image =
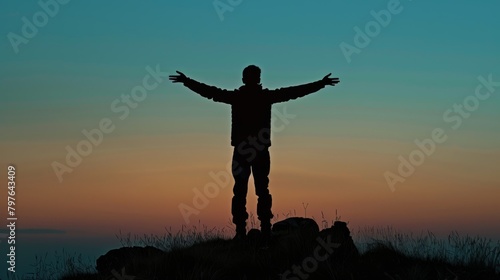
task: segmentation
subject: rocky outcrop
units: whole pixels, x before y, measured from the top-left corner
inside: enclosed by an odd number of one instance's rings
[[[223,239],[202,242],[186,248],[179,248],[168,253],[153,247],[128,247],[112,250],[97,259],[96,268],[100,275],[107,277],[116,277],[120,275],[132,275],[138,279],[171,279],[198,278],[203,277],[204,273],[214,271],[220,274],[217,279],[258,279],[273,276],[269,279],[278,279],[278,275],[282,274],[296,266],[303,267],[305,263],[316,266],[315,270],[320,271],[317,275],[311,272],[311,279],[318,279],[326,270],[339,279],[351,279],[353,266],[359,258],[359,254],[354,244],[346,223],[338,221],[330,228],[320,231],[316,222],[308,218],[292,217],[273,224],[271,241],[264,246],[259,242],[261,234],[259,230],[255,229],[250,230],[247,237],[243,242]],[[193,265],[197,266],[197,270],[192,270]],[[220,275],[228,276],[220,278]]]

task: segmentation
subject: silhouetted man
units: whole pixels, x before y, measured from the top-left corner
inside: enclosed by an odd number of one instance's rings
[[[231,135],[231,145],[234,146],[232,171],[235,182],[231,210],[233,217],[233,222],[236,226],[236,239],[244,238],[246,234],[246,223],[248,216],[246,209],[246,199],[248,188],[248,182],[251,172],[253,173],[256,191],[258,197],[257,214],[261,224],[261,231],[265,240],[269,239],[271,232],[271,219],[273,215],[271,210],[272,198],[268,189],[269,181],[268,177],[270,170],[270,157],[268,149],[271,145],[271,108],[273,104],[298,98],[317,91],[328,85],[333,86],[339,82],[339,78],[330,78],[330,73],[321,80],[307,84],[273,90],[263,89],[260,83],[261,70],[258,66],[250,65],[243,70],[243,80],[244,85],[237,89],[230,91],[203,84],[187,77],[177,70],[178,75],[171,75],[169,79],[176,83],[182,83],[188,88],[206,98],[231,105],[232,124]]]

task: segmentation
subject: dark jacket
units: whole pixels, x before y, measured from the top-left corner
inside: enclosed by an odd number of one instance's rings
[[[311,83],[302,85],[271,90],[267,89],[263,89],[261,85],[250,86],[244,85],[238,89],[232,90],[226,90],[204,84],[189,78],[184,84],[188,88],[206,98],[231,105],[232,124],[231,137],[231,145],[236,146],[246,142],[251,142],[251,139],[257,139],[259,143],[267,147],[271,146],[271,108],[273,103],[285,102],[289,100],[298,98],[315,92],[325,87],[325,84],[321,80]]]

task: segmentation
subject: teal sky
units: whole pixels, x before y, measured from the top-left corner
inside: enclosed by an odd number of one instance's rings
[[[313,81],[330,72],[342,78],[341,94],[329,94],[323,98],[312,98],[306,102],[313,107],[329,104],[339,105],[331,110],[350,109],[339,118],[362,119],[368,114],[370,121],[398,120],[434,125],[435,116],[475,88],[476,76],[499,73],[500,59],[496,52],[500,46],[500,34],[496,31],[500,21],[495,13],[499,4],[495,1],[482,1],[480,5],[468,2],[444,1],[430,4],[424,1],[401,1],[402,12],[393,16],[389,25],[383,29],[360,54],[354,54],[349,65],[339,48],[341,42],[353,43],[355,25],[363,28],[372,18],[369,11],[386,9],[388,1],[352,1],[346,2],[324,1],[313,4],[304,2],[270,3],[263,1],[243,1],[231,11],[225,12],[221,21],[212,2],[182,1],[163,2],[159,1],[140,2],[136,1],[107,2],[95,1],[70,1],[26,44],[21,44],[17,55],[6,37],[0,42],[2,107],[1,120],[10,124],[35,125],[33,121],[53,123],[62,119],[83,122],[94,113],[100,118],[112,100],[135,85],[144,74],[145,66],[159,64],[164,71],[172,72],[178,69],[195,78],[222,87],[233,88],[239,86],[242,67],[257,63],[263,70],[263,84],[271,88]],[[137,111],[137,115],[180,118],[179,111],[203,104],[196,96],[184,96],[184,89],[165,83],[152,93],[148,110]],[[21,35],[22,15],[31,18],[41,7],[32,2],[3,1],[0,31],[6,36],[10,31]],[[480,110],[479,114],[489,118],[496,115],[496,107],[491,105]],[[214,111],[192,110],[189,117],[212,116]],[[60,129],[55,137],[71,137],[71,129]],[[491,131],[495,124],[484,122],[482,129]],[[7,138],[16,139],[16,134],[8,134]],[[153,133],[159,129],[151,127],[149,132]],[[350,108],[359,108],[355,115]],[[74,126],[73,122],[60,125]],[[53,134],[31,136],[46,137]],[[322,111],[314,109],[311,114]]]
[[[352,55],[350,64],[339,47],[343,42],[354,45],[355,27],[363,29],[374,19],[370,12],[385,10],[391,1],[280,1],[244,0],[219,16],[213,1],[129,1],[70,1],[59,9],[17,53],[8,38],[14,34],[22,36],[23,16],[32,22],[33,15],[43,10],[37,1],[4,0],[0,6],[0,160],[1,168],[15,162],[22,172],[25,229],[59,230],[74,244],[71,238],[100,238],[94,253],[102,253],[102,243],[127,221],[128,202],[135,198],[143,204],[136,215],[156,215],[162,204],[130,187],[116,194],[116,208],[109,210],[105,200],[95,202],[96,192],[109,199],[122,183],[138,180],[161,198],[168,197],[173,214],[161,218],[168,224],[180,225],[183,221],[175,206],[191,198],[188,186],[205,184],[205,174],[226,163],[229,156],[229,106],[212,103],[167,80],[151,91],[125,121],[115,123],[116,128],[84,163],[59,184],[51,166],[52,161],[64,161],[66,145],[74,145],[82,139],[82,129],[94,129],[102,118],[118,119],[109,107],[112,102],[141,83],[148,66],[173,74],[178,70],[199,81],[229,89],[240,87],[242,69],[252,63],[262,68],[262,82],[265,87],[275,88],[315,81],[331,72],[341,80],[341,84],[286,105],[286,110],[298,117],[278,137],[273,152],[276,159],[276,178],[292,170],[307,183],[317,166],[333,174],[338,171],[330,166],[345,167],[345,186],[339,187],[347,201],[375,201],[362,209],[345,201],[344,213],[358,226],[369,220],[408,228],[422,228],[429,214],[440,213],[429,223],[446,232],[448,223],[466,232],[469,227],[454,211],[471,207],[479,210],[462,212],[479,218],[472,223],[478,233],[488,236],[500,236],[500,228],[495,226],[500,210],[493,198],[499,196],[498,161],[500,150],[500,86],[454,131],[443,120],[443,113],[473,94],[480,75],[500,82],[500,2],[495,0],[476,1],[450,1],[401,0],[401,8],[360,53]],[[414,148],[413,140],[427,138],[435,127],[444,127],[450,139],[418,174],[392,196],[382,172],[397,169],[397,155],[408,155]],[[89,234],[83,226],[95,222],[81,213],[90,202],[97,204],[94,218],[109,235]],[[332,207],[324,191],[327,180],[317,175],[318,187],[310,191],[318,205]],[[189,167],[189,160],[201,160],[194,170],[200,172],[182,176]],[[166,180],[180,186],[167,191],[157,186]],[[210,224],[219,209],[210,208],[204,214]],[[145,222],[127,229],[152,228],[153,222]],[[427,198],[428,211],[420,209],[418,198]],[[45,240],[28,230],[30,243]],[[406,217],[410,212],[419,217],[412,226]],[[101,214],[116,217],[115,223],[99,219]],[[221,196],[221,201],[213,204],[222,205],[229,200]],[[335,211],[319,207],[313,211]],[[192,137],[206,137],[196,143]],[[48,248],[58,241],[47,241]],[[387,213],[377,212],[386,207]]]

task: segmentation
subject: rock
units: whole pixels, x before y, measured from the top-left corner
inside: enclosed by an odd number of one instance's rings
[[[247,237],[249,241],[253,241],[255,242],[259,240],[261,236],[261,234],[260,230],[253,228],[248,232]]]
[[[135,246],[133,247],[124,247],[117,249],[110,250],[106,254],[99,257],[96,262],[96,268],[99,273],[103,275],[110,275],[113,270],[120,272],[123,268],[127,268],[127,272],[131,272],[134,268],[135,262],[138,260],[144,260],[149,261],[157,259],[160,259],[167,254],[163,251],[152,246],[140,247]]]
[[[273,244],[275,250],[291,259],[301,259],[305,256],[308,255],[316,243],[316,239],[319,232],[319,228],[315,221],[309,218],[293,217],[275,223],[272,228],[272,233],[271,244]]]
[[[319,237],[325,241],[339,244],[338,248],[334,249],[334,252],[330,256],[330,260],[338,264],[342,263],[343,264],[347,263],[352,264],[358,260],[360,255],[358,250],[354,243],[349,230],[346,223],[341,221],[335,221],[333,226],[329,228],[323,230],[319,233]]]
[[[272,234],[276,236],[280,236],[294,234],[298,234],[304,236],[316,236],[319,232],[319,227],[313,219],[307,218],[296,217],[292,217],[278,222],[273,225],[272,230]]]

